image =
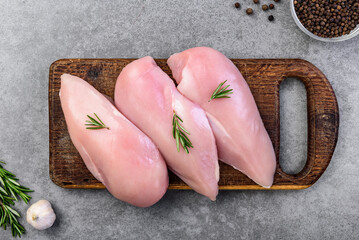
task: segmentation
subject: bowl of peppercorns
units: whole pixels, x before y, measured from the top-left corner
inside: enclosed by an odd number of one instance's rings
[[[301,30],[312,38],[322,41],[329,42],[336,42],[350,39],[359,34],[359,0],[291,0],[291,9],[292,15],[296,23]]]

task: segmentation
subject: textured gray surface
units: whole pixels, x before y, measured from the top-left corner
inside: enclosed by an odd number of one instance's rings
[[[324,43],[313,40],[302,33],[291,18],[288,1],[282,1],[273,12],[276,19],[273,23],[267,21],[267,14],[257,10],[260,6],[254,6],[255,14],[250,17],[243,14],[246,3],[241,10],[233,9],[233,1],[100,1],[88,0],[38,1],[0,0],[0,158],[8,163],[7,167],[19,175],[23,183],[35,190],[32,203],[42,198],[50,200],[54,205],[58,218],[55,226],[48,230],[40,232],[33,229],[22,219],[28,231],[23,239],[231,239],[351,239],[359,235],[359,187],[358,141],[359,129],[358,121],[359,111],[359,37],[340,43]],[[338,145],[331,163],[321,179],[310,189],[299,191],[221,191],[216,202],[212,202],[191,191],[169,191],[161,201],[153,207],[145,209],[136,208],[115,199],[105,190],[69,190],[58,187],[49,180],[48,167],[48,111],[47,103],[48,69],[52,62],[61,58],[84,58],[140,57],[148,55],[165,59],[173,53],[195,46],[211,46],[234,58],[302,58],[311,62],[324,72],[333,86],[339,102],[341,122]],[[304,144],[303,137],[297,137],[303,132],[304,124],[295,121],[287,126],[294,127],[281,138],[288,139],[289,144],[282,156],[292,155],[290,171],[300,166],[296,161],[303,161],[304,147],[295,147],[296,142]],[[303,107],[284,114],[285,121],[289,123],[305,111]],[[10,239],[10,231],[0,230],[0,239]],[[23,204],[17,204],[17,209],[24,213],[27,207]],[[284,87],[286,93],[293,91],[289,85]],[[304,102],[304,97],[296,96],[297,101]],[[289,103],[296,103],[287,95]],[[293,146],[293,154],[290,150],[288,146]]]

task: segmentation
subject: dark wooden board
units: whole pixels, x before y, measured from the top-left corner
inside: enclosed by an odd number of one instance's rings
[[[234,64],[238,67],[246,80],[254,96],[265,126],[273,143],[277,159],[277,167],[273,185],[271,189],[304,189],[315,183],[326,169],[330,161],[336,145],[338,135],[339,119],[338,107],[335,95],[330,84],[324,75],[313,65],[306,61],[298,59],[233,59]],[[62,59],[53,63],[50,68],[49,83],[49,115],[50,157],[49,161],[50,175],[53,182],[64,188],[105,188],[102,184],[95,179],[87,169],[77,151],[73,145],[69,136],[59,99],[60,77],[63,73],[73,74],[86,80],[102,93],[113,97],[115,82],[122,69],[134,59]],[[308,116],[308,154],[306,164],[302,171],[297,174],[291,175],[284,173],[278,163],[280,142],[279,86],[282,81],[289,77],[294,77],[302,80],[307,90]],[[224,163],[220,163],[220,174],[219,189],[263,189],[243,174]],[[188,189],[190,188],[171,172],[169,189]],[[171,76],[171,73],[165,59],[157,59],[156,61],[161,68]]]

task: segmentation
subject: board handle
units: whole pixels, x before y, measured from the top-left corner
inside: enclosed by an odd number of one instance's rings
[[[288,64],[287,68],[279,84],[286,78],[296,78],[301,80],[305,85],[307,93],[308,127],[308,152],[306,165],[304,167],[298,174],[288,174],[283,171],[278,163],[277,173],[295,184],[299,180],[308,187],[315,183],[320,177],[326,169],[330,162],[338,139],[339,121],[339,112],[336,97],[330,83],[322,72],[312,64],[304,60],[296,60],[295,64]]]

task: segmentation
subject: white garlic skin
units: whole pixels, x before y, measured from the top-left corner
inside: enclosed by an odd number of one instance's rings
[[[39,230],[43,230],[48,228],[52,226],[55,221],[56,217],[56,216],[49,201],[45,200],[41,200],[31,205],[27,211],[27,217],[26,215],[27,222],[35,228]]]

